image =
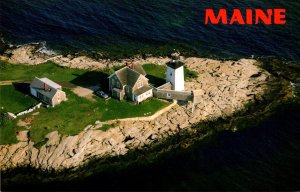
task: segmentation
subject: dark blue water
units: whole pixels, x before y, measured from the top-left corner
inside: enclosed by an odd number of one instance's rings
[[[26,177],[18,176],[22,184],[3,188],[6,190],[11,189],[33,191],[50,190],[69,191],[125,191],[129,190],[160,191],[206,191],[210,190],[249,191],[285,191],[290,190],[295,191],[300,189],[300,128],[299,124],[300,114],[300,103],[284,107],[276,112],[270,117],[255,127],[244,129],[234,133],[229,131],[221,133],[194,145],[192,148],[178,151],[170,155],[160,157],[159,161],[150,162],[146,159],[142,158],[134,164],[123,169],[112,169],[102,172],[97,171],[89,177],[78,180],[65,182],[53,182],[49,184],[45,184],[35,183],[36,179],[31,179],[27,182]]]
[[[0,30],[5,40],[15,44],[46,41],[48,48],[56,51],[69,50],[75,51],[79,50],[113,52],[121,55],[128,52],[132,54],[156,50],[162,47],[186,49],[201,56],[207,55],[220,57],[274,56],[299,61],[300,57],[300,2],[295,0],[287,1],[252,1],[248,0],[238,1],[199,1],[193,0],[181,1],[177,0],[171,1],[162,0],[150,1],[141,0],[137,1],[59,0],[1,0],[0,5],[0,11],[1,21]],[[233,133],[229,132],[222,133],[209,141],[195,145],[192,150],[188,150],[147,165],[141,165],[120,171],[96,174],[79,182],[50,184],[47,189],[97,190],[155,189],[164,190],[216,190],[220,189],[235,190],[300,190],[300,108],[299,103],[276,112],[271,118],[264,121],[258,126]],[[204,11],[206,7],[215,8],[286,8],[288,14],[287,24],[283,26],[244,26],[204,25]]]
[[[201,143],[186,151],[164,159],[149,166],[138,166],[133,170],[127,170],[105,174],[97,174],[86,179],[81,182],[75,182],[68,186],[67,189],[112,190],[167,190],[171,191],[186,190],[249,190],[253,191],[262,190],[300,190],[300,128],[299,124],[300,114],[300,104],[288,106],[278,111],[256,127],[239,131],[235,133],[229,132],[224,132],[207,142]],[[96,183],[100,184],[95,186]]]
[[[81,0],[53,0],[49,1],[39,0],[2,0],[0,13],[1,19],[0,31],[8,41],[15,44],[46,41],[48,46],[55,50],[96,50],[118,54],[146,52],[156,50],[160,47],[182,48],[202,56],[207,55],[221,57],[248,57],[252,55],[263,56],[275,56],[293,60],[300,60],[300,20],[299,16],[300,4],[299,0],[261,1],[242,0],[236,1],[211,1],[189,0],[185,1],[175,0],[171,1],[163,0],[150,1],[142,0],[115,1]],[[242,9],[249,8],[287,8],[287,24],[283,26],[267,26],[262,24],[255,26],[246,26],[204,25],[204,14],[205,8],[226,8],[230,11],[233,7]]]

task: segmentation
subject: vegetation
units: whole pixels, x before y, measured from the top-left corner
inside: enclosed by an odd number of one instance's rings
[[[166,82],[165,77],[166,79],[166,67],[161,65],[149,64],[144,64],[143,67],[147,74],[147,76],[146,76],[149,80],[149,82],[155,86],[159,86],[165,83]]]
[[[1,81],[6,80],[31,80],[35,77],[47,77],[50,79],[58,81],[64,81],[68,82],[82,75],[88,71],[86,70],[78,69],[66,68],[59,66],[52,62],[48,61],[47,63],[40,65],[23,65],[19,64],[17,65],[13,65],[3,61],[0,61],[0,79]]]
[[[22,119],[23,120],[29,116],[33,117],[30,127],[30,136],[33,141],[37,143],[43,141],[46,134],[57,129],[62,135],[73,135],[77,134],[84,129],[87,125],[92,124],[97,120],[104,121],[119,118],[123,118],[139,116],[147,116],[151,115],[161,108],[167,106],[169,103],[156,99],[150,99],[138,105],[125,101],[119,101],[115,99],[110,99],[106,101],[101,98],[94,96],[95,102],[78,96],[68,89],[64,89],[68,97],[68,101],[65,102],[52,108],[42,108],[35,110],[40,113],[34,117],[32,114],[24,115],[16,120]],[[16,130],[21,129],[16,126],[17,120],[9,121],[0,129],[1,137],[0,144],[10,143],[15,135]],[[110,127],[103,127],[106,130]],[[4,98],[4,100],[9,100],[11,99]],[[8,131],[13,130],[15,131]]]
[[[36,103],[38,102],[28,94],[25,94],[17,90],[16,89],[13,85],[2,85],[4,86],[0,86],[0,97],[1,101],[0,102],[0,113],[6,112],[10,112],[15,113],[19,112],[27,108]]]
[[[186,67],[184,67],[184,74],[185,80],[194,79],[192,78],[197,78],[198,76],[198,72],[194,71],[191,70]]]
[[[1,139],[0,144],[16,143],[15,133],[19,130],[24,130],[27,128],[17,126],[18,121],[31,117],[31,122],[28,126],[30,133],[30,137],[38,146],[45,142],[44,138],[46,134],[57,129],[62,135],[73,135],[77,134],[84,129],[87,125],[92,124],[98,120],[103,121],[120,118],[124,118],[140,116],[148,116],[153,114],[158,110],[168,105],[168,102],[156,99],[150,99],[145,101],[138,105],[125,101],[119,101],[112,98],[106,101],[99,97],[93,96],[93,101],[77,95],[70,90],[65,88],[68,100],[52,108],[41,108],[36,110],[39,114],[33,116],[31,113],[10,121],[5,120],[2,115],[0,134]],[[11,65],[4,62],[0,62],[0,80],[30,80],[36,77],[47,77],[55,81],[60,83],[65,87],[71,88],[77,85],[85,85],[98,84],[102,83],[102,87],[107,86],[102,82],[107,82],[107,76],[119,68],[108,69],[100,71],[89,71],[85,70],[64,68],[50,62],[40,65],[35,66],[15,65]],[[1,99],[1,113],[8,111],[15,113],[25,109],[38,101],[31,97],[26,91],[17,89],[15,85],[5,85],[0,87]],[[107,130],[111,126],[104,126],[101,130]]]
[[[149,79],[149,82],[156,86],[159,86],[165,83],[166,82],[165,77],[166,79],[166,66],[164,65],[148,64],[144,64],[143,67],[147,74],[147,78]],[[187,80],[198,77],[198,73],[189,69],[186,67],[184,67],[184,74],[185,80]]]
[[[4,144],[8,144],[15,143],[17,142],[16,135],[17,131],[22,130],[24,130],[24,127],[20,127],[16,126],[18,119],[13,120],[9,120],[2,114],[1,113],[0,120],[0,145]]]
[[[38,145],[44,143],[44,136],[51,131],[57,130],[64,135],[75,135],[84,129],[87,125],[92,124],[97,120],[104,121],[119,118],[124,118],[140,116],[148,116],[153,114],[158,110],[168,105],[168,103],[157,99],[150,99],[138,105],[125,101],[119,101],[115,99],[110,99],[106,101],[101,98],[94,96],[94,101],[78,96],[69,89],[65,89],[68,99],[69,100],[53,108],[40,108],[35,111],[40,113],[34,116],[28,114],[11,121],[5,120],[2,114],[1,121],[0,137],[1,139],[0,144],[16,143],[15,135],[17,131],[26,129],[27,128],[17,126],[17,122],[31,116],[32,118],[30,125],[30,138]],[[0,61],[0,81],[11,80],[30,81],[35,77],[47,77],[61,84],[66,88],[72,88],[79,85],[81,86],[88,85],[100,84],[103,89],[107,89],[107,81],[107,77],[121,67],[107,68],[100,71],[90,71],[79,69],[72,69],[59,66],[52,62],[48,62],[44,64],[31,66],[25,65],[12,65],[6,62]],[[23,110],[38,102],[37,100],[31,97],[28,90],[20,89],[17,83],[13,85],[6,85],[0,86],[0,96],[1,100],[0,105],[0,112],[3,113],[8,111],[15,113]],[[165,83],[165,75],[166,67],[153,64],[145,64],[143,66],[151,83],[157,86]],[[187,79],[197,77],[196,73],[185,68],[185,75]],[[106,131],[112,126],[106,125],[100,129]]]

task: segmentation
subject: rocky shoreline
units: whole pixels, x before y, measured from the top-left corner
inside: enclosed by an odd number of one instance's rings
[[[202,90],[202,102],[195,105],[195,109],[192,114],[192,103],[179,103],[163,114],[152,121],[128,121],[120,122],[117,126],[106,131],[96,130],[106,122],[95,122],[95,124],[87,126],[80,134],[73,136],[68,136],[60,135],[58,131],[49,133],[46,137],[48,141],[44,145],[39,148],[34,147],[34,143],[28,138],[23,139],[18,144],[4,145],[0,145],[0,160],[1,170],[3,171],[15,168],[28,166],[39,169],[51,171],[60,171],[66,169],[76,169],[93,159],[101,159],[109,157],[124,155],[130,151],[136,149],[144,149],[169,137],[184,132],[194,132],[192,126],[200,122],[216,119],[220,117],[227,117],[244,108],[248,104],[256,101],[261,100],[267,90],[271,75],[266,71],[259,67],[257,61],[252,59],[242,59],[238,61],[221,61],[203,58],[189,57],[191,58],[181,58],[188,68],[199,73],[199,77],[186,82],[185,86],[187,90]],[[1,59],[13,63],[25,63],[33,65],[40,64],[50,60],[57,63],[62,66],[76,68],[81,68],[93,70],[123,64],[127,62],[139,63],[141,64],[148,63],[165,64],[169,59],[168,57],[154,58],[156,57],[143,58],[139,57],[132,59],[125,59],[120,61],[100,60],[96,61],[84,56],[74,58],[57,55],[51,56],[33,52],[35,49],[31,44],[18,48],[12,51],[10,57],[2,56]]]
[[[21,46],[17,47],[14,49],[8,49],[0,56],[0,60],[6,61],[10,63],[17,64],[35,65],[44,63],[48,61],[51,61],[60,65],[60,66],[72,68],[87,69],[92,70],[121,65],[125,65],[127,63],[135,63],[133,64],[141,63],[145,63],[164,64],[169,61],[169,57],[152,57],[150,54],[146,57],[137,56],[132,58],[116,60],[106,59],[99,57],[94,57],[93,59],[85,55],[73,54],[69,54],[65,56],[52,53],[50,54],[44,51],[39,44],[28,44]]]

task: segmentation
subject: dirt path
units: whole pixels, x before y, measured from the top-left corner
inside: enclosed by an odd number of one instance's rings
[[[84,87],[78,86],[72,89],[72,91],[76,94],[81,97],[88,98],[86,99],[93,101],[97,101],[93,98],[94,94],[94,91],[100,88],[98,87],[100,86],[96,86]]]
[[[23,82],[19,80],[6,80],[4,81],[0,81],[0,86],[5,85],[10,85],[16,82]]]

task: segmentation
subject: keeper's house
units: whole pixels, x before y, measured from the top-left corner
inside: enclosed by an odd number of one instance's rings
[[[64,91],[62,91],[62,87],[56,83],[47,78],[38,78],[36,77],[32,82],[30,85],[30,92],[33,96],[37,98],[41,101],[53,107],[58,104],[62,102],[67,100],[66,95]]]
[[[146,74],[142,66],[133,64],[130,66],[132,67],[126,66],[119,70],[114,73],[108,77],[109,81],[109,89],[111,92],[112,96],[119,99],[120,100],[127,99],[137,103],[139,103],[153,96],[153,94],[152,87],[150,87],[148,81],[149,81],[145,76]]]

